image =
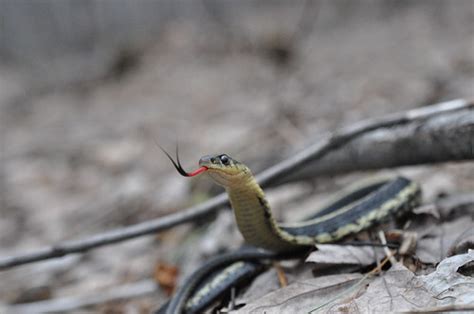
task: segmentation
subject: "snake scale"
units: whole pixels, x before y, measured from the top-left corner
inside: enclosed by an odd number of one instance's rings
[[[418,205],[421,199],[421,192],[418,184],[403,177],[380,178],[368,180],[346,188],[335,196],[328,204],[304,221],[284,224],[277,222],[273,216],[264,192],[247,166],[225,154],[203,156],[199,162],[199,168],[191,173],[186,172],[181,166],[178,155],[176,163],[165,150],[164,151],[180,174],[189,177],[206,172],[214,182],[224,187],[228,195],[238,227],[249,247],[245,247],[235,252],[226,253],[209,260],[189,277],[169,302],[160,308],[156,313],[176,314],[200,312],[221,297],[230,289],[252,278],[265,269],[265,261],[269,260],[298,258],[311,247],[318,243],[336,242],[346,237],[368,229],[389,219],[394,216],[400,216]]]

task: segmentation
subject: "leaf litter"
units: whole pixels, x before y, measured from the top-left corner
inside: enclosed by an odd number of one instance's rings
[[[246,305],[230,313],[327,313],[354,312],[358,313],[403,312],[423,311],[427,309],[461,309],[474,310],[474,278],[473,274],[474,256],[474,223],[473,219],[474,203],[470,202],[461,204],[462,210],[449,199],[443,201],[440,208],[427,208],[416,212],[406,230],[418,236],[414,255],[404,258],[377,276],[360,274],[386,256],[381,248],[332,244],[318,245],[318,250],[311,253],[303,266],[299,265],[299,271],[289,270],[289,283],[287,287],[280,288],[273,268],[256,279],[243,295],[238,297],[236,304]],[[330,271],[339,270],[337,274]]]
[[[397,312],[410,311],[449,305],[467,305],[471,303],[474,309],[474,277],[461,275],[458,270],[461,266],[474,262],[474,249],[467,253],[447,258],[440,263],[434,272],[428,275],[417,276],[401,263],[397,263],[380,276],[365,278],[360,274],[347,274],[333,275],[307,279],[295,282],[286,287],[255,299],[242,308],[231,313],[308,313],[330,299],[335,301],[321,308],[313,313],[334,313],[347,312],[370,313]]]

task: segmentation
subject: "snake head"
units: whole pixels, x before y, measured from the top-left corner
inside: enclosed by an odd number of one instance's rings
[[[184,170],[180,162],[179,157],[178,147],[176,147],[176,161],[172,158],[170,154],[157,143],[157,145],[169,159],[180,175],[187,177],[193,177],[205,172],[218,184],[226,188],[236,186],[241,184],[247,180],[251,179],[252,177],[251,171],[243,164],[233,159],[225,154],[203,156],[199,161],[199,168],[191,172]]]
[[[232,187],[230,186],[241,184],[242,180],[252,176],[250,171],[248,167],[227,155],[225,154],[220,154],[216,155],[207,155],[202,157],[199,161],[199,166],[207,168],[207,173],[216,183],[225,187]]]

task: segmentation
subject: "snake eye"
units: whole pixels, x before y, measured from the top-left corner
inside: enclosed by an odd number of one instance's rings
[[[220,161],[221,161],[223,165],[229,165],[230,161],[229,157],[225,155],[221,155],[220,157]]]

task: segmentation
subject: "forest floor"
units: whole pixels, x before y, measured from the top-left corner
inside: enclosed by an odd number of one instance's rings
[[[364,119],[458,98],[472,98],[474,82],[474,14],[471,0],[444,6],[411,5],[369,15],[361,9],[334,12],[324,7],[300,23],[302,12],[294,8],[279,7],[272,10],[236,13],[224,23],[194,20],[170,23],[157,40],[138,53],[126,51],[103,78],[85,83],[38,89],[16,72],[15,68],[3,66],[0,72],[0,202],[0,258],[65,240],[69,240],[158,217],[200,202],[220,191],[207,178],[187,179],[180,177],[156,146],[155,140],[172,152],[179,141],[181,158],[186,169],[195,167],[200,156],[210,153],[224,152],[249,165],[256,173],[314,141],[322,134]],[[126,284],[154,278],[155,269],[165,265],[174,265],[184,273],[189,273],[204,258],[193,250],[196,245],[209,252],[209,238],[203,230],[184,225],[155,236],[146,236],[119,244],[96,249],[86,253],[19,267],[0,273],[0,306],[34,301],[99,293]],[[408,175],[421,183],[427,204],[439,196],[472,193],[474,189],[474,163],[465,162],[411,167],[388,171]],[[319,178],[315,181],[290,184],[269,192],[271,205],[284,217],[287,206],[315,206],[329,193],[365,174],[333,178]],[[166,296],[162,290],[127,300],[96,305],[88,309],[103,312],[146,312],[162,303]],[[234,229],[225,240],[234,248],[239,244],[238,234]],[[311,203],[300,198],[311,191]]]

